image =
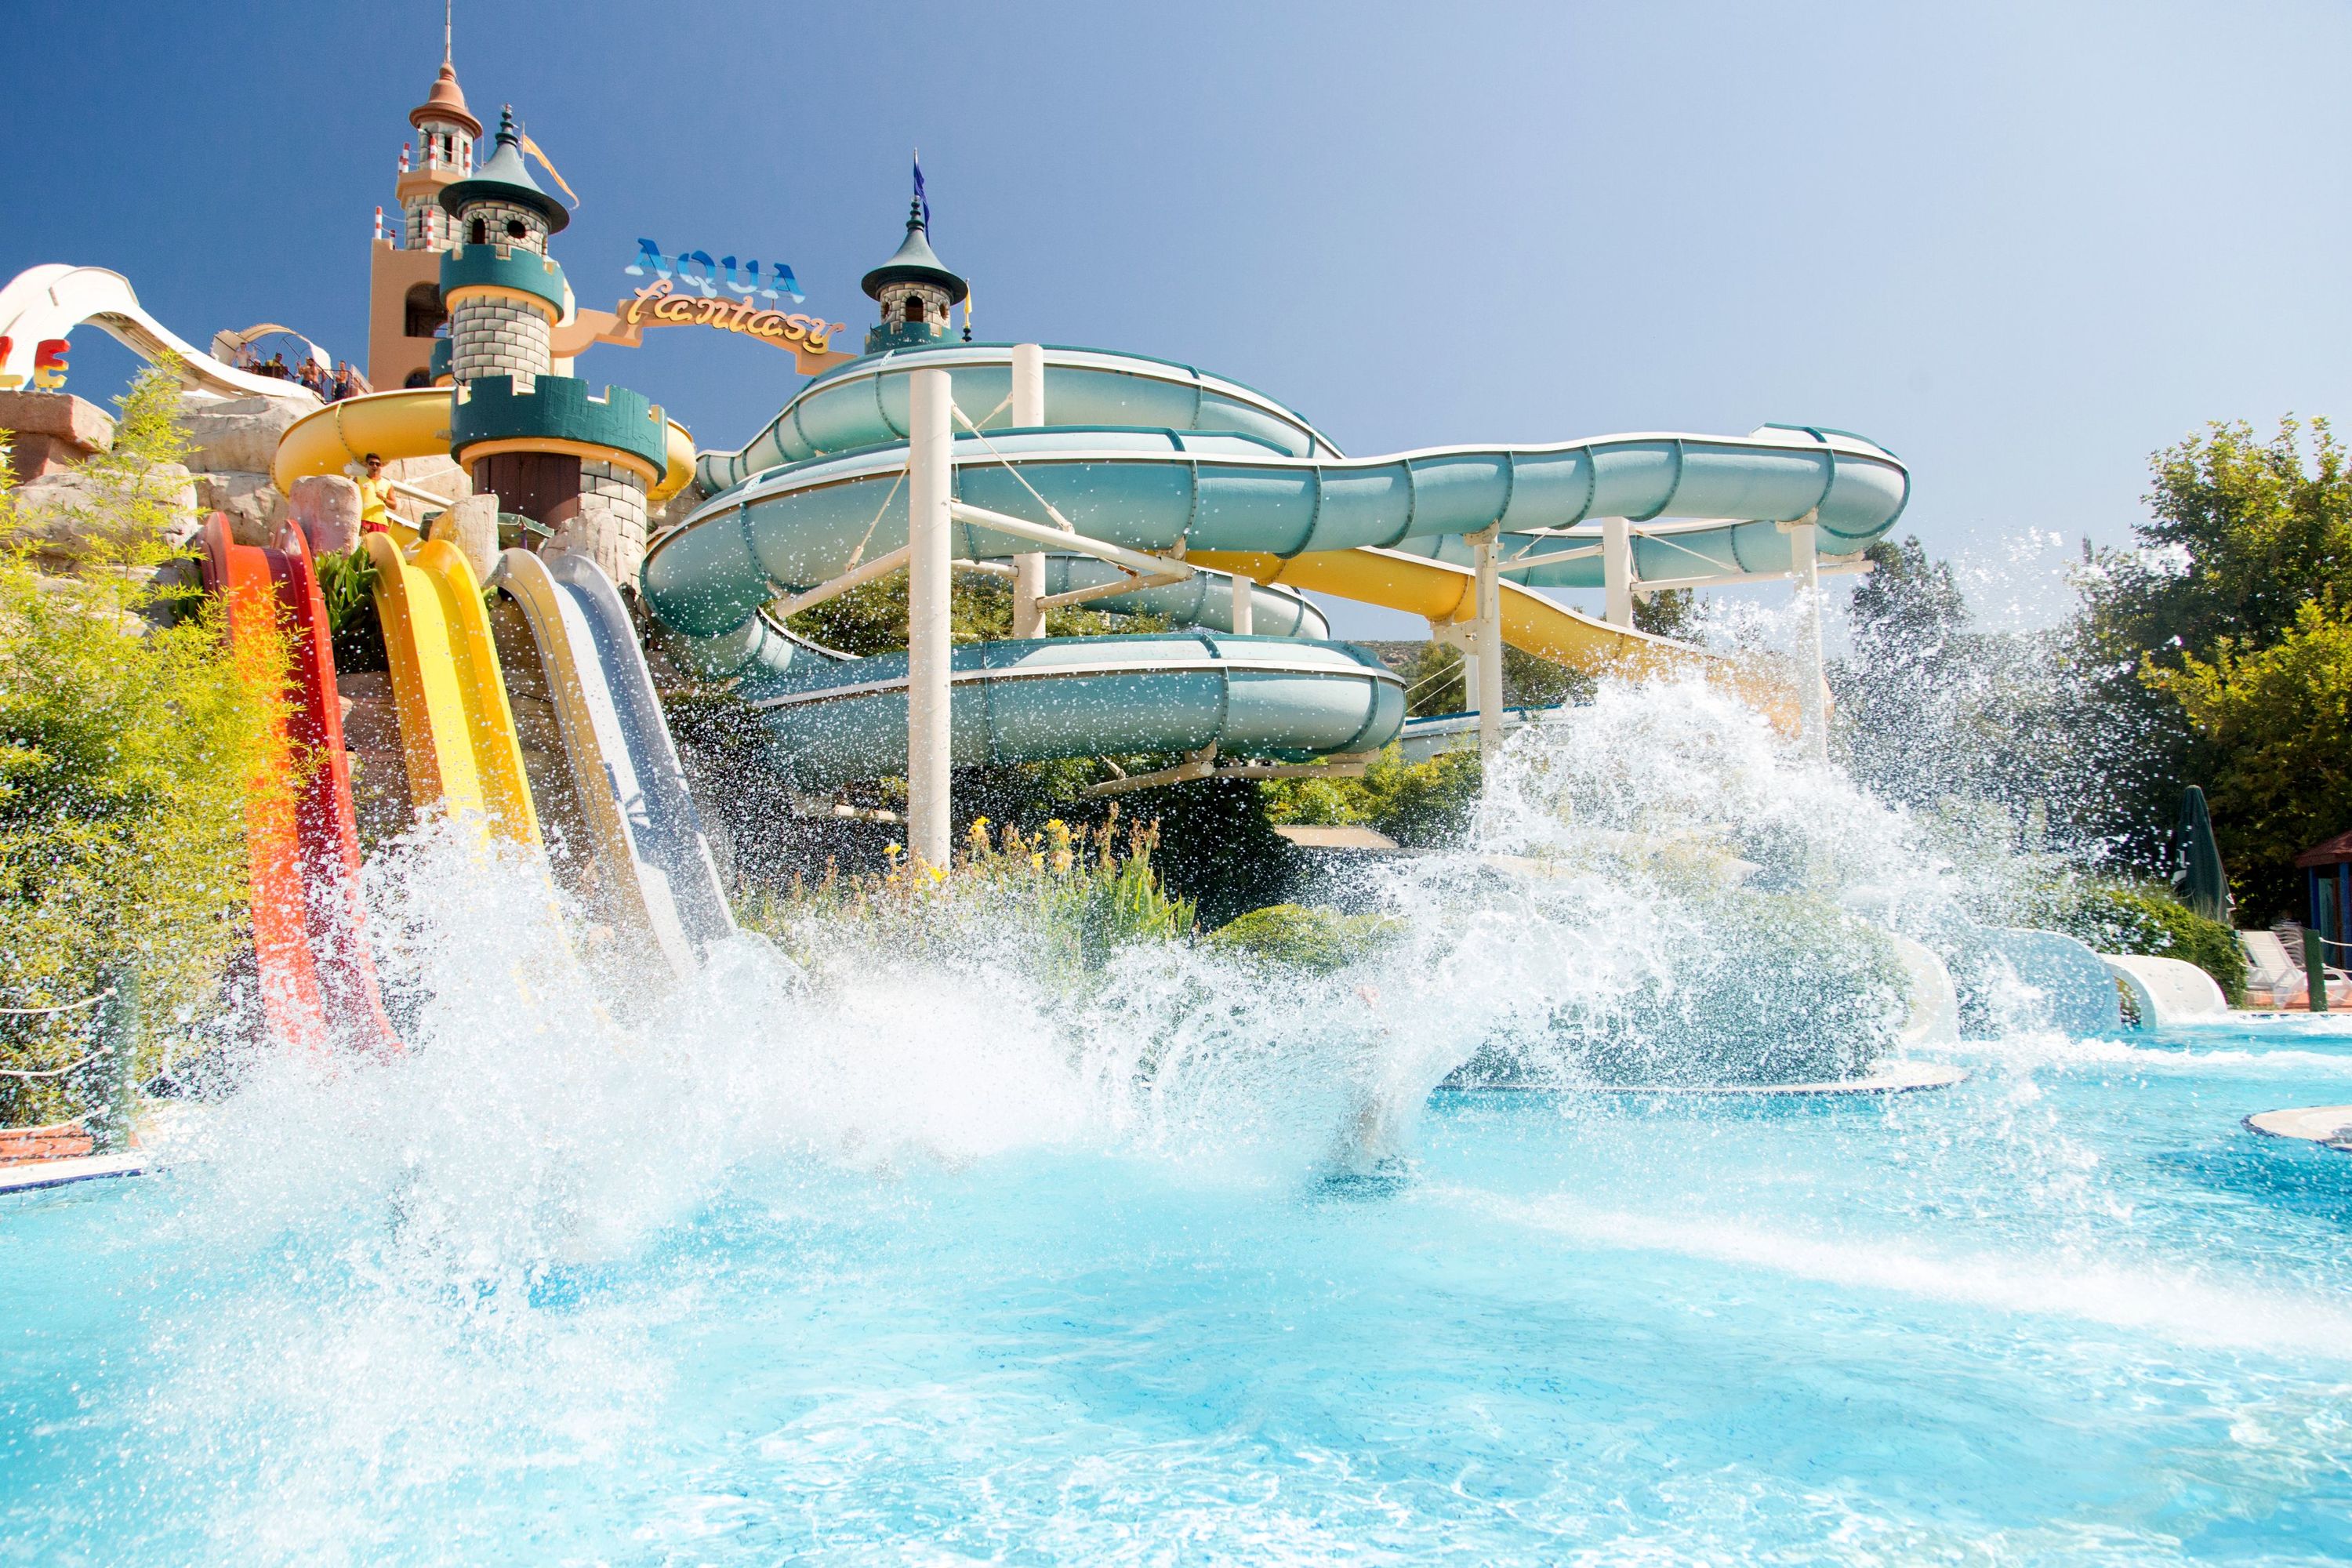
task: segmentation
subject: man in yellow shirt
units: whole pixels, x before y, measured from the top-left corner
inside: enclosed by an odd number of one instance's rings
[[[366,477],[357,482],[361,502],[360,516],[362,533],[390,531],[394,494],[392,481],[383,476],[383,461],[378,454],[369,453],[364,458]]]

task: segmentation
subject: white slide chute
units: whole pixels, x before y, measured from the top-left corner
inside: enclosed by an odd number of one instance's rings
[[[257,395],[277,398],[309,395],[298,384],[236,370],[189,344],[147,313],[124,276],[101,268],[48,264],[26,269],[0,289],[0,340],[6,347],[0,358],[0,384],[28,389],[35,385],[35,357],[42,342],[65,339],[75,327],[87,323],[98,327],[150,362],[169,354],[179,359],[182,377],[194,389],[225,398]]]

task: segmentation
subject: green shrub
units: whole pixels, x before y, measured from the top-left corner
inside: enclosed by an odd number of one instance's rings
[[[1328,972],[1346,967],[1401,934],[1403,923],[1393,917],[1372,914],[1352,915],[1286,902],[1249,911],[1212,932],[1206,941],[1213,947],[1250,954],[1262,960]]]
[[[831,868],[814,885],[796,876],[786,893],[755,892],[738,908],[741,924],[775,939],[790,952],[805,957],[828,935],[852,930],[903,951],[958,947],[977,925],[996,931],[1014,927],[1035,942],[1047,980],[1071,984],[1101,969],[1115,950],[1131,942],[1180,941],[1191,936],[1197,923],[1194,905],[1168,892],[1153,864],[1158,827],[1131,822],[1121,835],[1115,809],[1092,831],[1053,820],[1033,837],[1007,824],[992,834],[987,817],[975,818],[952,868],[926,868],[908,862],[898,844],[889,846],[889,869],[880,875],[841,877]]]
[[[186,592],[154,574],[172,552],[166,535],[177,520],[172,491],[152,470],[181,457],[176,383],[163,366],[143,374],[126,395],[113,450],[90,460],[91,508],[70,542],[35,538],[0,470],[0,1006],[42,1006],[91,994],[106,964],[120,958],[138,966],[149,1019],[210,1010],[220,977],[246,937],[243,918],[249,894],[243,833],[247,781],[260,776],[283,689],[270,678],[238,669],[213,608],[165,615]],[[58,1021],[0,1017],[0,1066],[54,1068],[85,1049],[83,1014]],[[74,1113],[57,1088],[0,1079],[0,1121],[40,1122]],[[46,575],[41,568],[63,560],[69,574]]]
[[[2247,960],[2234,929],[2195,914],[2166,892],[2146,886],[2085,882],[2066,889],[2055,902],[2050,923],[2101,952],[2167,956],[2194,963],[2213,977],[2233,1006],[2243,1003]]]
[[[316,557],[314,563],[331,632],[337,668],[346,672],[388,669],[389,666],[381,624],[373,595],[378,573],[374,562],[362,545],[348,552],[332,552]]]
[[[1484,779],[1476,749],[1467,746],[1442,752],[1422,763],[1404,763],[1400,748],[1391,743],[1360,777],[1312,776],[1272,781],[1264,786],[1269,818],[1279,825],[1366,825],[1409,847],[1431,847],[1455,837],[1467,826]]]

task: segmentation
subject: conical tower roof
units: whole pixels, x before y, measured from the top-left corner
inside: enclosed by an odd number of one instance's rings
[[[454,216],[469,201],[502,201],[538,211],[546,220],[551,236],[567,226],[570,216],[562,204],[539,187],[528,171],[510,106],[504,108],[493,155],[468,178],[445,187],[438,197],[442,208]]]
[[[950,304],[962,302],[970,293],[967,281],[940,263],[929,243],[919,198],[911,205],[905,238],[896,253],[882,265],[866,274],[860,286],[869,298],[879,299],[880,289],[887,284],[905,282],[924,282],[948,290]]]
[[[471,114],[460,88],[451,61],[446,58],[425,102],[411,111],[409,118],[413,126],[421,128],[428,120],[457,123],[464,127],[469,135],[478,136],[481,131],[480,121]]]

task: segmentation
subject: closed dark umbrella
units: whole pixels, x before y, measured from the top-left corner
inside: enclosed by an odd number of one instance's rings
[[[2233,901],[2214,835],[2207,802],[2200,786],[2190,785],[2184,790],[2180,821],[2176,837],[2176,868],[2174,881],[2183,902],[2196,914],[2224,923],[2231,923]]]

